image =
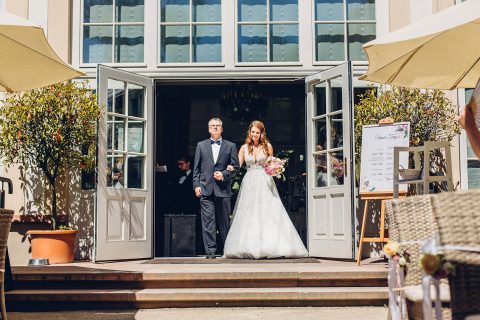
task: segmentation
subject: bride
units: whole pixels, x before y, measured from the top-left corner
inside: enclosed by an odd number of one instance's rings
[[[243,179],[233,214],[233,221],[226,239],[223,255],[227,258],[251,258],[255,259],[284,257],[288,258],[307,257],[308,253],[292,223],[282,203],[272,177],[265,172],[263,167],[268,157],[273,155],[273,149],[266,136],[264,124],[260,121],[253,121],[249,126],[246,141],[239,151],[240,168],[246,162],[247,171]]]

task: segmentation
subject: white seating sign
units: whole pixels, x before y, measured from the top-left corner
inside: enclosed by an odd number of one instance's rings
[[[360,192],[393,192],[393,177],[394,147],[408,147],[410,136],[410,122],[403,122],[401,123],[387,124],[363,126],[362,131],[361,167],[360,176]],[[401,152],[399,156],[399,164],[408,169],[408,152]],[[400,185],[400,191],[407,191],[407,185]]]

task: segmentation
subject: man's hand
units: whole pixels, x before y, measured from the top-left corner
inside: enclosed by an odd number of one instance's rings
[[[195,193],[197,197],[201,197],[201,187],[196,187],[195,189]]]
[[[222,181],[224,179],[223,176],[222,172],[218,171],[214,172],[213,176],[215,180],[220,181]]]
[[[227,170],[231,172],[233,172],[235,170],[233,166],[232,165],[228,165],[226,169]]]

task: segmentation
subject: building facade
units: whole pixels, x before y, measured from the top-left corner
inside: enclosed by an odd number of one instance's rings
[[[105,106],[104,119],[100,122],[98,184],[95,190],[78,171],[66,177],[63,208],[69,212],[71,222],[80,229],[77,258],[103,260],[166,256],[164,215],[175,213],[170,192],[177,157],[184,154],[192,155],[197,141],[207,137],[206,123],[210,117],[219,116],[224,119],[226,138],[241,146],[249,120],[260,117],[265,123],[274,148],[290,159],[287,182],[277,185],[284,203],[297,229],[314,256],[354,258],[358,236],[358,214],[356,209],[352,134],[353,114],[349,93],[354,99],[370,85],[357,79],[367,68],[367,58],[361,47],[364,43],[455,4],[454,0],[147,0],[72,1],[51,0],[0,0],[0,8],[29,19],[43,26],[50,43],[59,56],[87,74],[87,78]],[[459,181],[462,187],[473,186],[478,163],[469,155],[464,136],[454,140],[454,181]],[[37,211],[32,190],[7,200],[7,204],[18,212]],[[468,91],[449,92],[450,98],[462,104]],[[11,168],[5,174],[17,181],[16,190],[20,189],[19,171]]]

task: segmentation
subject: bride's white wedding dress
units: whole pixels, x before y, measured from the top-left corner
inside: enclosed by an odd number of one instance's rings
[[[224,257],[229,258],[251,258],[255,259],[284,257],[288,258],[307,257],[308,253],[289,217],[282,203],[272,177],[265,173],[263,166],[268,156],[263,152],[258,152],[256,160],[253,155],[247,153],[248,148],[244,147],[247,171],[243,179],[234,210],[233,220],[224,247]]]

